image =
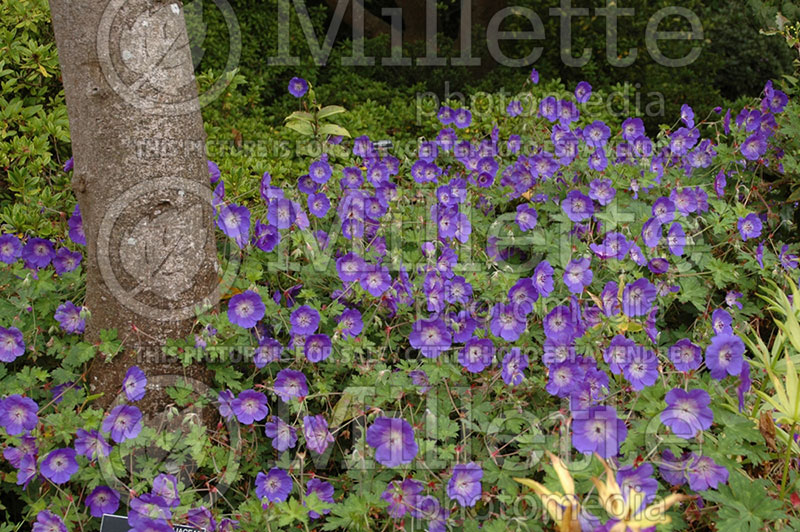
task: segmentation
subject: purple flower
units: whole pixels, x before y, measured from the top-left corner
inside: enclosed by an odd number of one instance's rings
[[[762,223],[759,217],[755,213],[751,213],[744,217],[739,219],[737,226],[743,241],[745,241],[751,238],[757,238],[761,235],[762,227]]]
[[[16,484],[24,489],[26,489],[29,482],[36,476],[37,470],[37,463],[35,454],[28,453],[21,457],[18,464],[17,479]]]
[[[610,129],[604,122],[597,120],[586,126],[583,131],[583,136],[584,140],[588,146],[598,148],[605,146],[610,136]]]
[[[381,495],[381,499],[388,503],[387,511],[390,517],[397,519],[402,518],[406,513],[411,511],[418,506],[419,495],[423,489],[423,484],[420,482],[411,478],[406,478],[402,482],[397,480],[391,482]]]
[[[750,375],[750,364],[745,360],[742,365],[742,369],[740,375],[740,383],[737,388],[737,392],[739,405],[739,410],[740,414],[744,410],[745,400],[745,393],[750,390],[752,383]]]
[[[296,218],[296,211],[293,202],[284,198],[270,200],[267,215],[267,219],[270,224],[280,229],[287,229],[292,226]]]
[[[515,117],[520,115],[523,111],[522,103],[518,100],[510,101],[506,108],[507,114],[511,117]]]
[[[686,242],[686,236],[682,226],[679,222],[674,222],[670,227],[667,237],[667,242],[670,252],[674,255],[679,256],[683,255],[684,249]]]
[[[585,372],[581,366],[575,363],[575,361],[567,359],[563,361],[552,364],[549,369],[549,379],[545,389],[550,394],[562,398],[567,397],[578,388],[578,386],[584,377]]]
[[[234,414],[231,408],[231,404],[235,397],[232,391],[228,390],[222,390],[218,395],[219,408],[218,409],[220,414],[224,419],[229,420],[233,418]]]
[[[0,262],[10,264],[16,261],[22,255],[22,246],[17,236],[12,234],[2,234],[0,237]]]
[[[121,443],[129,439],[137,438],[142,428],[142,413],[136,406],[130,405],[118,405],[112,409],[110,413],[106,415],[102,423],[102,428],[103,432],[110,433],[112,440],[117,443]]]
[[[308,83],[305,79],[297,77],[293,77],[290,81],[288,85],[288,90],[290,94],[296,98],[300,98],[306,94],[308,90]]]
[[[658,482],[652,477],[653,473],[653,466],[648,463],[644,463],[637,467],[631,466],[623,466],[617,471],[616,480],[620,486],[625,501],[629,500],[632,490],[635,490],[644,495],[641,505],[636,511],[639,511],[654,500],[658,489]]]
[[[85,498],[85,504],[90,510],[91,516],[100,518],[105,514],[113,514],[119,508],[120,498],[116,491],[106,486],[98,486]]]
[[[32,532],[68,532],[68,530],[62,519],[58,516],[47,510],[41,510],[37,515],[36,521],[32,527]]]
[[[690,488],[696,491],[704,491],[710,488],[716,489],[720,483],[727,483],[729,476],[728,470],[723,466],[716,464],[712,458],[691,453],[687,467],[689,484]]]
[[[696,211],[698,207],[697,195],[694,189],[687,187],[680,189],[673,189],[670,194],[670,198],[675,204],[677,209],[683,216],[687,216],[691,213]]]
[[[309,168],[309,176],[315,183],[322,184],[326,183],[330,178],[333,173],[327,160],[327,156],[324,156],[311,164]]]
[[[359,281],[362,288],[374,297],[379,297],[390,288],[392,281],[391,276],[387,267],[378,265],[367,265]]]
[[[221,172],[218,165],[214,162],[210,160],[207,160],[207,166],[209,173],[209,180],[212,185],[216,183],[220,180],[221,176]]]
[[[304,352],[307,359],[314,363],[322,361],[328,358],[332,351],[332,343],[330,337],[325,334],[315,334],[307,336],[304,347]]]
[[[604,148],[597,148],[589,157],[588,164],[591,169],[601,172],[605,170],[607,166],[608,162],[607,156],[605,154]]]
[[[137,366],[131,366],[127,371],[123,380],[122,386],[129,401],[140,401],[145,395],[147,383],[147,378],[144,372]]]
[[[631,142],[644,135],[645,131],[643,121],[639,118],[627,118],[622,124],[622,138]]]
[[[62,275],[76,269],[82,260],[82,255],[79,251],[73,252],[66,248],[60,248],[56,253],[52,261],[55,270],[58,275]]]
[[[577,103],[586,103],[589,99],[592,93],[592,87],[589,83],[585,81],[580,81],[577,85],[574,92]]]
[[[724,332],[732,334],[733,332],[731,325],[732,323],[732,318],[729,312],[721,308],[717,308],[712,314],[712,328],[716,334],[720,334]]]
[[[360,280],[362,276],[367,270],[367,264],[360,256],[354,253],[350,252],[336,260],[336,267],[340,280],[346,283],[354,282]]]
[[[453,119],[453,123],[457,128],[462,129],[469,127],[472,121],[472,114],[467,108],[461,108],[456,110]]]
[[[670,449],[665,449],[662,454],[662,461],[659,467],[659,472],[664,480],[674,486],[679,486],[686,483],[688,473],[687,468],[691,460],[689,453],[685,453],[679,458],[675,457]]]
[[[767,138],[762,132],[756,132],[746,139],[742,144],[740,148],[742,155],[747,159],[751,161],[757,161],[767,152]]]
[[[488,339],[481,339],[473,336],[465,345],[459,353],[458,358],[460,364],[472,373],[479,373],[492,364],[491,363],[495,350],[493,342]]]
[[[695,124],[694,123],[694,113],[691,107],[687,104],[683,104],[681,108],[681,112],[680,114],[681,120],[685,125],[685,126],[689,128],[693,128]]]
[[[338,323],[341,329],[342,334],[344,337],[355,338],[363,331],[363,322],[361,312],[353,308],[344,310],[339,317]]]
[[[763,261],[763,249],[764,245],[763,241],[758,243],[756,254],[756,259],[762,269],[764,268]]]
[[[609,368],[612,373],[616,375],[622,374],[624,370],[633,358],[634,353],[636,346],[635,342],[618,334],[612,340],[608,348],[604,351],[603,355],[605,362],[609,364]]]
[[[8,363],[13,361],[25,353],[25,345],[21,331],[15,327],[5,328],[0,326],[0,361]]]
[[[174,508],[180,505],[180,499],[178,489],[177,479],[174,475],[162,473],[156,476],[153,482],[152,494],[163,499],[169,507]]]
[[[456,501],[461,507],[469,507],[474,506],[477,501],[481,496],[482,492],[481,479],[483,476],[483,471],[480,465],[474,462],[466,464],[458,464],[453,467],[452,475],[447,485],[447,493],[449,498]]]
[[[43,476],[55,484],[62,484],[68,482],[72,476],[78,471],[79,467],[78,463],[75,458],[76,454],[75,450],[70,448],[60,448],[52,451],[45,457],[40,466],[40,471]]]
[[[526,315],[532,312],[534,303],[538,300],[539,294],[531,278],[520,278],[509,291],[508,297],[511,302],[516,308],[517,312],[520,312]]]
[[[295,428],[287,424],[279,417],[275,416],[273,421],[265,423],[265,433],[267,437],[271,438],[273,448],[280,452],[282,452],[294,447],[297,441],[297,433]]]
[[[619,446],[625,439],[627,435],[627,428],[624,422],[617,417],[616,408],[609,406],[596,406],[586,410],[580,410],[573,412],[573,429],[572,442],[574,447],[581,453],[588,454],[596,452],[603,458],[609,458],[615,456],[619,453]]]
[[[576,190],[571,190],[567,195],[561,205],[562,209],[571,221],[576,222],[582,221],[591,217],[594,211],[594,207],[591,198]]]
[[[265,224],[260,221],[257,221],[255,226],[254,245],[261,250],[268,253],[272,251],[277,247],[281,240],[281,235],[277,227],[270,224]]]
[[[212,531],[216,530],[216,523],[209,509],[203,506],[192,509],[187,512],[187,524],[199,528],[203,530]]]
[[[522,204],[517,206],[515,220],[521,231],[528,231],[534,229],[537,224],[537,217],[538,215],[536,209],[527,204]]]
[[[636,344],[629,353],[628,363],[623,368],[623,375],[631,384],[632,388],[636,391],[640,391],[646,387],[654,384],[658,377],[658,360],[655,354],[650,350]]]
[[[291,333],[297,335],[305,335],[312,334],[316,332],[320,322],[320,315],[318,311],[307,305],[303,305],[292,312],[290,318],[291,326]]]
[[[104,437],[96,430],[87,431],[83,429],[78,429],[74,446],[77,453],[84,456],[90,460],[94,460],[99,457],[107,457],[111,451],[111,447],[106,441]]]
[[[40,238],[30,238],[22,249],[21,255],[27,266],[34,269],[43,268],[50,264],[55,255],[53,244],[49,240]]]
[[[433,318],[429,319],[420,319],[415,322],[412,328],[412,332],[409,336],[409,342],[413,348],[419,349],[422,355],[428,358],[436,358],[444,351],[450,348],[452,344],[452,337],[447,327],[441,318]]]
[[[330,208],[330,202],[327,196],[323,193],[317,193],[313,194],[310,194],[307,199],[307,204],[310,212],[317,218],[322,218],[326,215]]]
[[[724,332],[713,337],[711,343],[706,349],[706,364],[710,371],[712,378],[720,380],[727,375],[736,376],[740,374],[743,361],[743,355],[745,348],[743,341],[739,337],[730,333]]]
[[[387,467],[396,467],[402,464],[408,464],[413,460],[419,449],[414,439],[414,432],[412,427],[406,420],[399,418],[378,417],[367,430],[366,437],[366,443],[375,450],[375,461]]]
[[[76,204],[72,214],[68,221],[68,234],[71,240],[77,244],[82,245],[86,245],[86,240],[83,226],[81,213],[78,204]]]
[[[466,281],[464,277],[459,276],[455,276],[450,279],[447,279],[444,284],[444,297],[447,302],[453,304],[457,303],[466,304],[468,303],[472,295],[473,291],[472,285]]]
[[[668,355],[670,359],[679,371],[687,372],[698,369],[703,361],[701,348],[693,343],[687,338],[682,338],[669,348]]]
[[[572,260],[566,266],[563,276],[563,280],[569,291],[576,294],[582,293],[584,289],[590,285],[593,278],[593,273],[590,268],[591,258],[581,258]]]
[[[548,261],[544,260],[539,263],[534,270],[534,273],[532,277],[535,286],[538,292],[542,297],[546,297],[550,295],[554,289],[553,275],[554,271]]]
[[[328,423],[322,415],[316,415],[314,416],[305,416],[303,419],[303,432],[306,442],[306,446],[310,449],[320,454],[324,453],[329,444],[335,441],[328,429]]]
[[[628,283],[623,290],[622,308],[625,315],[629,317],[635,317],[645,315],[650,309],[657,295],[657,290],[653,284],[648,280],[644,278],[640,278],[632,283]]]
[[[82,334],[85,329],[85,319],[81,315],[81,308],[75,306],[70,300],[57,307],[54,318],[65,332]]]
[[[279,361],[284,350],[284,346],[278,341],[272,338],[264,337],[259,343],[259,344],[255,350],[253,361],[256,367],[260,369],[264,367],[269,363]]]
[[[277,373],[273,387],[274,392],[285,402],[290,401],[292,397],[304,397],[308,395],[308,387],[306,378],[303,372],[289,369],[283,369]]]
[[[307,484],[306,498],[313,493],[316,494],[320,501],[333,504],[334,488],[329,482],[323,481],[317,478],[312,478]],[[314,511],[309,510],[309,517],[312,519],[316,519],[320,517],[320,514]],[[323,509],[323,514],[327,514],[330,513],[330,508]]]
[[[743,305],[737,300],[743,296],[742,292],[734,291],[729,291],[726,295],[726,304],[730,307],[735,306],[741,310]]]
[[[661,413],[660,418],[663,424],[669,427],[676,436],[686,439],[694,438],[699,432],[709,429],[713,420],[713,413],[709,406],[711,399],[709,395],[705,390],[697,389],[686,391],[680,388],[673,388],[666,395],[667,408]]]
[[[621,233],[615,232],[610,232],[605,235],[604,240],[601,245],[594,244],[590,244],[590,248],[600,259],[605,260],[612,259],[623,260],[628,253],[632,245]]]
[[[250,212],[247,207],[232,204],[225,205],[220,208],[217,220],[217,225],[227,237],[233,238],[239,248],[244,248],[247,244],[249,240],[250,222]]]
[[[539,80],[539,75],[538,71],[534,68],[532,68],[529,78],[532,82],[534,84],[538,84]]]
[[[19,469],[22,463],[22,459],[27,455],[34,455],[38,452],[38,448],[36,444],[36,439],[28,433],[26,433],[20,437],[20,443],[18,447],[8,446],[3,451],[3,457],[9,461],[12,466]]]
[[[527,322],[523,312],[513,304],[509,304],[497,303],[492,309],[490,327],[492,334],[505,340],[511,342],[517,341],[527,328]]]
[[[6,431],[9,435],[14,436],[24,432],[33,430],[38,424],[38,404],[31,399],[17,394],[13,394],[0,401],[0,424]]]
[[[510,349],[508,353],[504,357],[502,363],[502,379],[507,385],[516,386],[520,384],[524,377],[523,370],[527,368],[529,364],[529,360],[527,355],[521,352],[520,348],[516,347]]]
[[[613,199],[617,191],[613,188],[611,179],[594,179],[589,184],[589,196],[592,200],[597,201],[600,205],[605,206],[609,204]]]
[[[272,469],[266,474],[259,472],[255,480],[256,494],[261,500],[265,498],[269,501],[279,503],[287,500],[292,489],[292,478],[283,470],[277,467]]]
[[[246,425],[249,425],[256,421],[262,420],[268,415],[267,398],[263,393],[250,389],[240,392],[236,399],[231,402],[231,407],[239,422]]]
[[[146,493],[131,499],[129,505],[128,520],[129,526],[135,529],[141,529],[149,531],[153,524],[160,522],[165,524],[166,520],[172,517],[172,513],[167,504],[162,498],[152,494]],[[167,525],[167,529],[172,528]]]
[[[786,243],[781,247],[781,251],[779,255],[779,259],[782,267],[787,271],[792,270],[797,268],[800,261],[797,255],[788,253],[789,247]],[[739,307],[741,310],[741,306],[739,303]]]
[[[545,332],[545,336],[549,339],[556,340],[570,340],[575,336],[576,330],[572,312],[567,306],[559,305],[552,309],[545,317],[543,321],[543,327]]]
[[[649,248],[653,248],[657,247],[662,235],[662,223],[656,218],[649,218],[643,225],[641,233],[643,241]]]

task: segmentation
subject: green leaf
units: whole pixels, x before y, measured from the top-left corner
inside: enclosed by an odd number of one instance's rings
[[[322,119],[337,114],[345,112],[346,110],[344,107],[336,105],[330,105],[322,108],[317,114],[318,119]]]
[[[320,127],[319,132],[320,135],[333,135],[340,136],[349,137],[351,136],[347,129],[344,128],[335,124],[325,124]]]
[[[314,121],[314,117],[311,113],[300,111],[295,111],[283,120],[287,121],[300,120],[298,121],[312,122]]]
[[[313,130],[312,125],[308,122],[301,120],[292,120],[286,123],[286,127],[287,127],[303,135],[308,136],[313,136]]]
[[[768,483],[762,479],[749,480],[742,475],[734,472],[730,477],[728,485],[720,485],[718,491],[709,490],[703,491],[703,497],[720,505],[716,521],[717,529],[729,532],[757,532],[764,527],[765,522],[785,517],[784,513],[780,511],[782,504],[767,495]]]

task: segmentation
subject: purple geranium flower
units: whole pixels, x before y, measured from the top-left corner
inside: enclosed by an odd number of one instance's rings
[[[768,145],[766,136],[762,132],[758,131],[747,138],[742,144],[740,148],[742,155],[747,159],[751,161],[757,161],[766,153]]]
[[[711,323],[713,331],[717,334],[721,334],[723,332],[732,334],[732,318],[730,314],[727,310],[720,308],[713,310]]]
[[[616,194],[616,190],[613,188],[611,179],[594,179],[589,184],[589,196],[592,200],[597,201],[600,205],[605,206],[611,203]]]
[[[289,369],[283,369],[277,373],[273,387],[274,392],[285,402],[290,401],[292,397],[305,397],[308,393],[308,387],[306,378],[303,372]]]
[[[658,377],[658,360],[655,354],[650,350],[636,344],[629,353],[629,358],[628,362],[623,368],[623,375],[631,384],[632,388],[636,391],[640,391],[646,387],[654,384]]]
[[[701,348],[693,343],[687,338],[682,338],[669,348],[668,355],[670,359],[679,371],[688,372],[699,368],[703,360]]]
[[[616,375],[622,374],[624,370],[633,358],[636,345],[632,340],[626,338],[622,335],[616,335],[611,341],[609,347],[605,350],[603,355],[605,362],[609,364],[609,368],[612,373]]]
[[[287,500],[292,489],[292,478],[283,470],[277,467],[272,469],[266,474],[259,472],[255,480],[256,494],[261,500],[265,498],[271,502],[283,502]]]
[[[105,514],[113,514],[119,508],[120,498],[118,493],[114,490],[106,486],[98,486],[85,498],[85,504],[90,510],[91,516],[100,518]]]
[[[686,235],[682,226],[679,222],[674,222],[670,227],[667,237],[667,242],[670,252],[674,255],[679,256],[683,255],[686,242]]]
[[[737,226],[743,241],[753,238],[757,238],[761,235],[762,227],[762,222],[756,213],[751,213],[744,217],[739,219]]]
[[[585,81],[580,81],[577,85],[574,92],[577,103],[586,103],[589,99],[592,93],[592,87],[589,83]]]
[[[563,280],[569,291],[576,294],[582,293],[584,289],[590,285],[593,278],[593,273],[590,268],[591,258],[581,258],[572,260],[566,266],[563,276]]]
[[[532,277],[534,284],[539,294],[543,297],[548,297],[554,289],[553,275],[554,271],[549,262],[545,260],[539,263],[534,270],[534,273]]]
[[[22,255],[22,246],[17,236],[12,234],[2,234],[0,237],[0,262],[10,264],[16,261]]]
[[[396,467],[402,464],[408,464],[413,460],[419,450],[415,441],[413,428],[406,420],[399,418],[378,417],[367,430],[366,437],[366,443],[375,450],[375,461],[387,467]]]
[[[40,238],[30,238],[22,249],[21,255],[27,266],[31,268],[43,268],[50,264],[51,260],[55,257],[55,251],[52,242],[46,239]]]
[[[231,402],[231,407],[239,422],[246,425],[249,425],[256,421],[262,420],[268,415],[267,398],[263,393],[250,389],[240,392],[236,399]]]
[[[218,409],[220,414],[224,419],[229,420],[233,418],[234,414],[231,408],[231,404],[235,397],[232,391],[228,390],[224,390],[219,392],[217,399],[219,403],[219,407]]]
[[[602,121],[597,120],[586,126],[583,131],[583,138],[587,145],[588,146],[597,148],[601,148],[606,145],[607,142],[610,137],[610,128]]]
[[[545,317],[543,321],[543,325],[546,338],[554,340],[570,340],[575,336],[576,330],[573,313],[568,306],[560,305],[552,309]]]
[[[585,195],[577,190],[571,190],[561,204],[562,209],[571,221],[576,222],[582,221],[591,217],[594,212],[594,208],[593,203],[590,197]]]
[[[456,110],[453,119],[453,123],[457,128],[462,129],[469,127],[472,121],[472,114],[467,108],[461,108]]]
[[[36,521],[32,527],[32,532],[68,532],[68,530],[62,519],[48,510],[41,510],[37,515]]]
[[[0,401],[0,424],[6,431],[10,435],[14,436],[34,429],[38,423],[38,407],[37,403],[28,397],[24,397],[18,394],[13,394]]]
[[[412,347],[419,349],[423,356],[430,358],[436,358],[444,351],[450,348],[452,344],[452,336],[445,323],[441,318],[433,318],[429,319],[420,319],[415,322],[412,328],[412,332],[409,336],[409,341]]]
[[[139,401],[144,397],[146,390],[147,382],[147,378],[144,372],[137,366],[131,366],[127,371],[123,380],[122,387],[129,401]]]
[[[713,413],[709,406],[711,399],[709,395],[705,390],[697,389],[686,391],[680,388],[674,388],[666,394],[667,407],[660,415],[662,423],[670,428],[676,436],[686,439],[694,438],[699,432],[709,429],[713,420]]]
[[[651,248],[657,247],[660,241],[662,234],[662,223],[656,218],[650,218],[643,224],[641,234],[644,244]]]
[[[297,77],[293,77],[290,81],[288,85],[288,90],[290,94],[296,98],[300,98],[305,95],[308,90],[308,83],[305,79]]]
[[[507,385],[516,386],[520,384],[524,377],[523,370],[527,368],[529,363],[528,356],[521,352],[520,348],[514,347],[504,356],[502,363],[502,379]]]
[[[736,376],[740,374],[743,361],[743,355],[745,348],[743,341],[737,336],[727,332],[724,332],[713,337],[711,343],[706,349],[706,364],[710,371],[712,378],[720,380],[727,375]]]
[[[648,463],[644,463],[637,467],[631,466],[623,466],[617,471],[616,480],[620,486],[623,496],[626,501],[630,499],[631,491],[635,490],[644,495],[641,505],[636,511],[639,511],[654,500],[658,489],[658,482],[652,477],[653,473],[653,466]]]
[[[247,207],[232,204],[225,205],[220,208],[217,220],[217,225],[223,232],[227,236],[235,240],[238,247],[243,248],[246,246],[249,240],[250,222],[250,212]]]
[[[82,245],[86,245],[86,239],[82,221],[81,213],[78,204],[76,204],[72,214],[68,220],[68,234],[71,240],[77,244]]]
[[[54,319],[59,322],[60,325],[63,330],[68,333],[73,333],[82,334],[85,329],[85,319],[81,315],[81,308],[77,307],[70,300],[58,306],[54,315]]]
[[[162,473],[156,476],[153,482],[152,494],[161,498],[166,502],[169,507],[174,508],[180,505],[180,500],[177,479],[174,475]]]
[[[568,359],[561,362],[554,363],[550,366],[548,383],[545,388],[548,393],[555,396],[564,398],[568,396],[577,389],[585,374],[584,369],[574,361]]]
[[[631,142],[644,135],[645,131],[643,121],[639,118],[627,118],[622,124],[622,138]]]
[[[111,451],[111,447],[106,441],[104,437],[96,430],[87,431],[83,429],[78,429],[74,446],[77,453],[84,456],[90,460],[94,460],[99,457],[107,457]]]
[[[336,264],[337,272],[341,281],[347,283],[359,281],[363,275],[367,270],[367,264],[357,253],[350,252],[337,259]]]
[[[52,451],[45,457],[40,466],[40,471],[43,476],[55,484],[62,484],[68,482],[72,476],[78,471],[79,465],[75,458],[76,454],[75,450],[70,448],[60,448]]]
[[[110,413],[106,415],[102,423],[102,428],[103,432],[110,433],[112,440],[117,443],[121,443],[129,439],[137,438],[142,428],[142,413],[136,406],[130,405],[118,405],[112,409]]]
[[[307,484],[306,498],[313,493],[316,494],[320,501],[333,504],[334,488],[329,482],[323,481],[317,478],[312,478]],[[320,517],[320,514],[314,511],[309,510],[309,517],[312,519],[316,519]],[[330,508],[323,509],[323,514],[327,514],[330,513]]]
[[[187,524],[201,529],[205,531],[212,531],[216,530],[216,522],[210,510],[203,506],[191,509],[187,512]]]
[[[477,501],[481,496],[482,492],[481,479],[483,476],[483,471],[480,465],[474,462],[466,464],[458,464],[453,467],[452,475],[447,485],[447,493],[449,498],[456,501],[461,507],[469,507],[474,506]]]
[[[304,347],[304,352],[307,359],[314,363],[322,361],[328,358],[332,351],[332,343],[330,338],[327,334],[317,334],[309,335],[306,339]]]
[[[632,283],[627,284],[623,290],[622,309],[624,314],[629,317],[635,317],[645,315],[650,309],[657,295],[657,289],[650,281],[644,278],[640,278]]]
[[[423,484],[420,482],[411,478],[406,478],[402,482],[397,480],[391,482],[381,495],[381,499],[388,503],[387,511],[390,517],[397,519],[402,518],[406,513],[411,511],[418,506],[418,502],[419,496],[423,489]]]
[[[527,328],[527,321],[523,311],[514,304],[509,304],[497,303],[492,309],[490,327],[492,334],[505,340],[511,342],[517,341]]]
[[[148,493],[146,493],[131,499],[129,504],[128,523],[132,528],[139,530],[144,530],[149,532],[154,523],[164,523],[166,526],[166,520],[171,518],[172,514],[167,503],[161,497]],[[172,528],[167,525],[167,529]],[[157,528],[154,530],[161,530]]]
[[[260,296],[256,291],[248,290],[241,293],[234,295],[230,300],[227,314],[230,321],[234,324],[246,329],[253,327],[260,320],[264,317],[266,308]]]
[[[689,484],[690,488],[696,491],[703,491],[709,488],[717,489],[720,483],[727,483],[729,476],[728,470],[723,466],[716,464],[712,458],[708,456],[701,456],[691,452],[687,467]]]
[[[359,281],[362,288],[374,297],[379,297],[390,288],[392,282],[392,278],[387,267],[379,265],[367,265]]]
[[[294,447],[297,441],[297,433],[295,428],[287,424],[280,417],[274,416],[273,421],[265,423],[265,433],[267,437],[271,438],[273,448],[281,452]]]
[[[305,335],[312,334],[316,332],[320,322],[320,315],[318,311],[306,305],[304,305],[291,312],[290,321],[292,326],[291,333],[297,335]]]
[[[479,373],[490,365],[495,351],[494,345],[491,340],[474,337],[467,341],[465,345],[460,351],[458,355],[459,363],[471,373]]]
[[[58,275],[62,275],[75,270],[82,260],[82,255],[79,251],[72,252],[66,248],[60,248],[56,253],[52,261],[55,270]]]
[[[344,310],[339,318],[338,323],[341,329],[342,334],[344,337],[355,338],[363,331],[363,322],[361,312],[353,308]]]
[[[532,312],[534,303],[538,300],[539,295],[532,278],[520,278],[509,291],[508,297],[511,302],[516,308],[516,311],[526,315]]]
[[[22,333],[15,327],[5,328],[0,326],[0,361],[8,363],[12,362],[25,353],[25,345]]]
[[[305,416],[303,419],[303,432],[306,442],[306,446],[310,449],[320,454],[324,453],[329,444],[335,441],[328,429],[328,423],[322,415],[316,415],[314,416]]]
[[[603,458],[609,458],[615,456],[619,453],[619,446],[625,439],[627,435],[627,428],[624,421],[619,419],[615,408],[610,406],[596,406],[586,410],[580,410],[573,412],[573,429],[572,442],[574,447],[581,453],[588,454],[596,452]]]
[[[534,229],[537,224],[537,217],[538,215],[536,209],[527,204],[522,204],[517,207],[515,220],[521,231],[528,231]]]

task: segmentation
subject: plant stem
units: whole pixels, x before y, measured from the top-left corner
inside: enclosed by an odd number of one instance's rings
[[[787,449],[785,457],[785,461],[781,485],[780,500],[783,500],[784,497],[788,474],[791,457],[792,444],[794,437],[796,424],[794,421],[789,432],[789,438],[787,442]]]

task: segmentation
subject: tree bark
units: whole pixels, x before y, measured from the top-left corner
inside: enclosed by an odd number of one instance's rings
[[[87,379],[92,392],[104,394],[98,402],[106,408],[119,394],[122,379],[129,366],[137,363],[149,377],[179,373],[208,383],[206,371],[198,366],[184,367],[161,353],[167,339],[188,336],[195,321],[194,305],[204,303],[206,309],[218,302],[217,283],[218,279],[209,175],[205,154],[205,136],[182,7],[174,2],[135,0],[50,0],[50,5],[69,117],[74,163],[73,188],[79,203],[87,240],[85,305],[90,311],[85,338],[97,344],[102,330],[116,329],[124,349],[109,362],[99,352],[89,369]],[[159,399],[148,391],[149,403],[139,404],[146,414],[159,410]]]

